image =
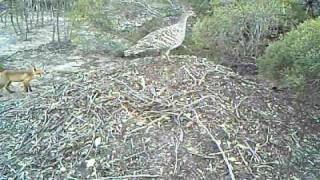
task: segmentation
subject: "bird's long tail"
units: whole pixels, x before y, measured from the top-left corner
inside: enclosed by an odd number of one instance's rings
[[[127,56],[125,57],[130,56],[135,54],[133,50],[131,49],[126,50],[124,52],[124,56]]]
[[[136,47],[132,47],[124,51],[124,56],[125,56],[128,57],[126,56],[136,55],[140,53],[145,51],[145,49]]]

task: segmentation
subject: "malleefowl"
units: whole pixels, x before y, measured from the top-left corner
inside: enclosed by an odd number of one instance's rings
[[[183,42],[185,38],[187,21],[189,17],[194,15],[194,12],[190,10],[183,13],[180,19],[177,23],[157,30],[150,33],[137,42],[136,45],[135,45],[124,51],[124,56],[129,56],[138,54],[147,51],[152,50],[156,50],[165,51],[165,55],[167,59],[170,59],[169,56],[170,51],[180,46]]]

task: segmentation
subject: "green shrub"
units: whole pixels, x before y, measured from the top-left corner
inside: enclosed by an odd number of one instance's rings
[[[293,23],[291,19],[297,14],[296,7],[293,7],[293,2],[297,0],[271,0],[267,1],[263,0],[248,0],[246,1],[238,1],[231,3],[216,5],[213,6],[212,14],[199,19],[199,21],[194,25],[193,32],[193,39],[197,47],[211,50],[214,54],[222,56],[244,57],[247,56],[257,56],[262,53],[264,49],[269,42],[267,38],[276,29],[283,28],[289,26]]]
[[[309,85],[315,86],[320,89],[320,27],[320,18],[314,20],[310,20],[298,26],[297,29],[290,32],[285,35],[278,41],[271,44],[266,50],[265,54],[259,58],[258,58],[257,62],[261,73],[266,76],[272,79],[280,80],[284,85],[288,85],[292,87],[297,88],[297,90],[304,90],[308,84]]]

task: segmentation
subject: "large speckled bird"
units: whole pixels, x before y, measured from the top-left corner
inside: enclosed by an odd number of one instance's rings
[[[157,30],[150,33],[143,38],[137,42],[137,44],[124,51],[124,56],[128,56],[137,54],[150,50],[156,50],[165,51],[165,55],[167,59],[170,59],[169,56],[170,51],[180,46],[184,40],[186,31],[186,26],[188,17],[193,16],[194,12],[190,10],[185,12],[184,12],[177,23]]]

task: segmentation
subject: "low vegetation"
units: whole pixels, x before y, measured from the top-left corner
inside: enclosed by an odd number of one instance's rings
[[[273,43],[267,48],[265,54],[258,59],[258,63],[261,73],[267,77],[272,79],[279,80],[282,85],[286,85],[294,88],[300,92],[311,86],[318,88],[320,91],[320,30],[320,19],[318,19],[306,21],[306,22],[300,25],[294,30],[282,36],[280,40]]]
[[[193,28],[193,39],[196,46],[200,49],[209,49],[213,55],[223,58],[227,56],[235,58],[258,56],[261,55],[271,39],[276,38],[284,31],[289,29],[300,20],[292,18],[299,12],[303,10],[295,7],[290,3],[284,4],[284,1],[272,0],[270,1],[260,0],[258,1],[237,1],[233,3],[218,4],[212,7],[212,13],[201,18],[198,21]]]

